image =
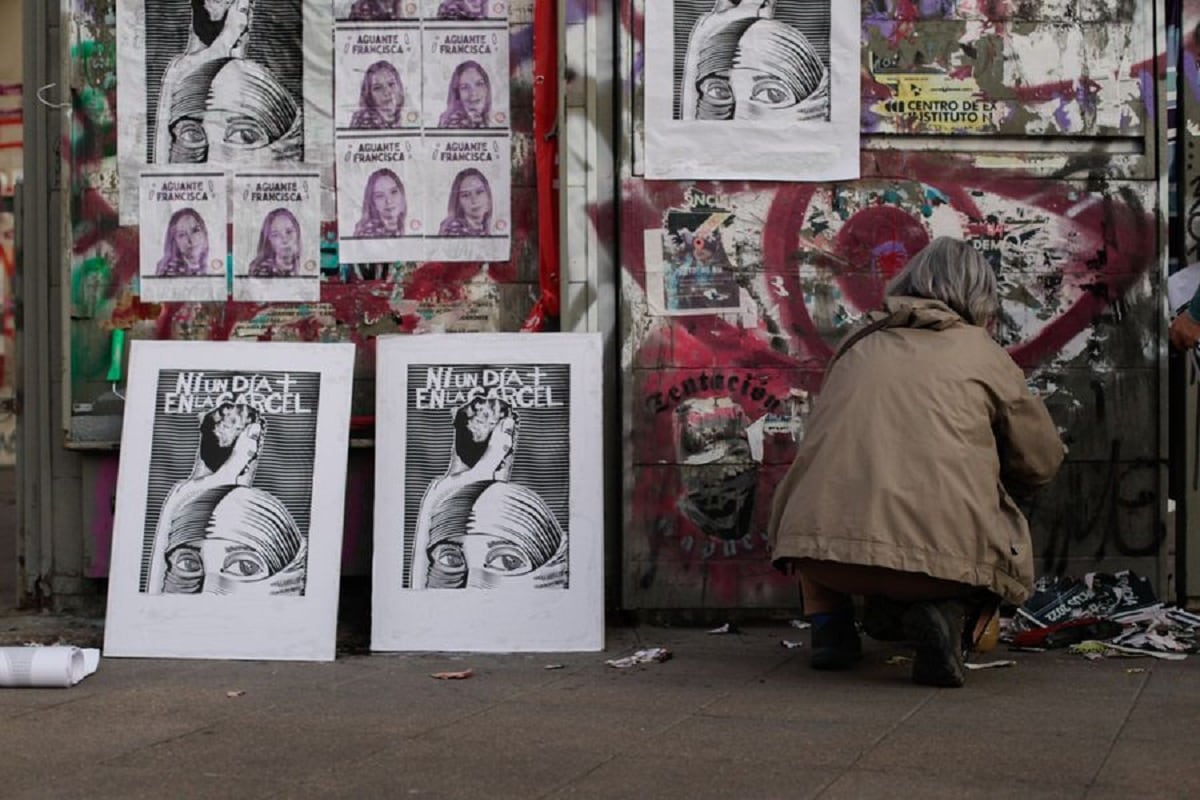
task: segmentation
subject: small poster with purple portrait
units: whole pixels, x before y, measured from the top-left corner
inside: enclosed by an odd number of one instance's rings
[[[507,21],[509,11],[509,0],[422,0],[423,6],[422,12],[425,20],[474,21]]]
[[[338,209],[339,257],[342,263],[371,263],[425,260],[424,234],[426,229],[421,156],[422,149],[421,138],[415,135],[342,134],[338,139]]]
[[[224,301],[227,295],[226,274],[227,239],[227,183],[222,172],[168,170],[145,170],[140,177],[140,297],[143,302],[189,302]]]
[[[334,0],[334,16],[337,21],[385,22],[419,18],[421,11],[421,0]]]
[[[446,25],[427,23],[424,30],[424,116],[426,129],[507,131],[510,127],[509,56],[508,30],[504,24]]]
[[[379,130],[392,131],[419,129],[422,123],[422,88],[421,31],[416,24],[339,26],[336,32],[336,79],[335,118],[338,131]]]
[[[314,172],[256,172],[235,174],[233,199],[234,225],[233,298],[238,301],[262,302],[283,301],[316,301],[320,299],[320,236],[321,214],[320,173]]]
[[[424,166],[426,205],[429,223],[426,253],[429,260],[452,261],[505,261],[510,258],[512,222],[511,207],[511,140],[507,135],[481,136],[430,136],[425,139],[426,162]]]

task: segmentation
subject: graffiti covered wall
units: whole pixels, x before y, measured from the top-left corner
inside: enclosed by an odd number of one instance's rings
[[[999,275],[1004,305],[998,335],[1051,408],[1071,455],[1059,478],[1028,505],[1040,571],[1076,573],[1129,566],[1153,577],[1164,591],[1164,449],[1160,434],[1161,388],[1160,227],[1156,90],[1166,71],[1155,41],[1162,9],[1155,3],[976,0],[867,0],[863,5],[861,51],[862,179],[844,184],[648,182],[641,178],[642,58],[645,36],[640,2],[623,3],[626,149],[620,215],[626,424],[623,601],[628,608],[790,607],[798,601],[796,586],[768,566],[764,532],[772,490],[789,464],[836,341],[880,301],[885,283],[921,247],[937,234],[963,237],[980,250]],[[663,290],[662,253],[647,251],[645,231],[669,230],[666,248],[689,248]],[[675,222],[688,214],[723,220],[700,244],[697,227],[676,236]]]
[[[70,77],[70,133],[62,148],[67,186],[68,238],[66,297],[68,324],[68,394],[63,424],[70,445],[89,450],[113,448],[119,436],[120,405],[109,379],[114,331],[124,331],[129,339],[304,341],[351,341],[359,345],[351,436],[366,445],[373,432],[375,336],[393,333],[513,331],[520,330],[539,295],[535,152],[533,138],[533,0],[513,0],[509,3],[513,190],[512,260],[499,262],[340,264],[334,221],[323,223],[320,302],[310,303],[142,303],[135,291],[139,265],[138,228],[118,224],[115,0],[67,0],[69,50],[63,72]],[[107,572],[107,548],[112,524],[111,487],[117,456],[91,455],[84,466],[83,511],[88,532],[86,576],[103,577]],[[369,567],[369,504],[371,473],[365,451],[353,454],[348,496],[346,571],[362,573]]]
[[[0,4],[0,465],[12,465],[15,461],[15,417],[11,405],[14,395],[13,365],[15,328],[12,288],[15,275],[14,187],[23,170],[22,52],[21,37],[21,3],[17,0],[3,0]]]

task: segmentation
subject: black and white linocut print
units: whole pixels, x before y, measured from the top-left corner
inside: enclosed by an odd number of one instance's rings
[[[139,186],[141,217],[139,228],[139,291],[141,299],[148,302],[180,301],[185,302],[219,301],[226,299],[227,231],[227,183],[224,173],[175,170],[142,172]]]
[[[472,21],[507,20],[509,10],[509,0],[423,0],[423,15],[426,20]]]
[[[320,372],[163,370],[158,373],[153,425],[139,591],[148,594],[235,595],[253,597],[305,594],[320,386]]]
[[[445,365],[417,364],[407,365],[405,481],[402,582],[403,588],[438,589],[569,588],[568,527],[572,463],[569,450],[570,373],[568,364]]]
[[[830,62],[831,0],[662,0],[673,3],[674,100],[673,119],[687,121],[749,121],[771,123],[830,120],[831,115]]]
[[[283,172],[250,172],[236,174],[233,181],[234,239],[233,298],[238,301],[259,302],[288,301],[315,301],[320,299],[320,273],[321,205],[319,173]]]
[[[266,166],[278,162],[297,162],[305,159],[304,48],[304,24],[301,0],[144,0],[144,70],[146,133],[146,164],[199,163]]]
[[[387,25],[339,26],[335,33],[336,70],[335,93],[335,118],[339,133],[343,131],[420,129],[422,122],[422,61],[420,28],[414,24]]]

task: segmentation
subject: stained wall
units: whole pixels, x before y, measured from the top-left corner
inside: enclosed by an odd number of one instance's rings
[[[1004,302],[999,337],[1045,399],[1071,453],[1058,479],[1027,505],[1040,572],[1076,574],[1131,566],[1170,592],[1169,535],[1165,522],[1163,282],[1165,249],[1160,102],[1166,70],[1164,4],[1126,0],[869,0],[861,4],[862,179],[834,184],[646,181],[641,164],[643,57],[645,2],[621,4],[625,131],[620,209],[625,397],[623,600],[629,609],[789,607],[797,602],[796,586],[768,566],[765,529],[772,490],[791,461],[836,342],[860,316],[880,301],[885,283],[915,251],[937,234],[969,240],[998,272]],[[733,211],[737,220],[724,237],[739,285],[751,301],[737,314],[679,318],[657,316],[648,300],[643,230],[663,227],[666,212],[699,204]]]

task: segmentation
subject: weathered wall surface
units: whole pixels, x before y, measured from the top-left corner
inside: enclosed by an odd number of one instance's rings
[[[120,434],[107,376],[112,331],[123,328],[134,339],[351,341],[359,345],[352,436],[370,438],[374,400],[374,340],[377,335],[394,333],[519,331],[538,295],[538,235],[532,107],[533,73],[533,0],[511,1],[510,30],[513,136],[513,258],[503,263],[401,263],[351,266],[338,263],[335,223],[324,224],[321,302],[312,304],[196,303],[143,304],[133,291],[138,270],[138,228],[117,224],[115,0],[67,0],[69,52],[62,71],[69,76],[70,134],[62,146],[67,202],[65,285],[67,343],[64,424],[68,446],[88,450],[113,450]],[[63,494],[80,500],[83,537],[83,577],[103,577],[107,574],[117,465],[117,454],[91,453],[81,460],[81,488]],[[371,452],[362,448],[352,453],[347,491],[345,571],[360,574],[369,572],[372,483]]]
[[[12,287],[15,274],[13,195],[14,186],[22,171],[23,147],[21,7],[20,0],[0,0],[0,465],[12,465],[15,460],[15,415],[10,404],[13,396],[14,321]]]
[[[885,284],[915,251],[938,234],[969,239],[998,270],[1004,300],[999,336],[1045,398],[1071,452],[1059,479],[1028,506],[1040,571],[1076,573],[1129,566],[1151,576],[1166,591],[1161,367],[1161,225],[1156,94],[1166,71],[1158,43],[1161,4],[1126,1],[868,0],[862,4],[862,180],[836,184],[646,182],[640,166],[642,47],[645,37],[641,1],[622,4],[626,131],[633,131],[623,161],[621,223],[626,502],[623,597],[628,608],[788,607],[797,601],[796,587],[767,565],[765,527],[770,496],[804,432],[805,393],[816,393],[835,343],[859,315],[878,304]],[[663,228],[666,211],[700,204],[732,210],[737,218],[724,237],[740,286],[753,302],[738,315],[656,317],[647,303],[643,230]]]

